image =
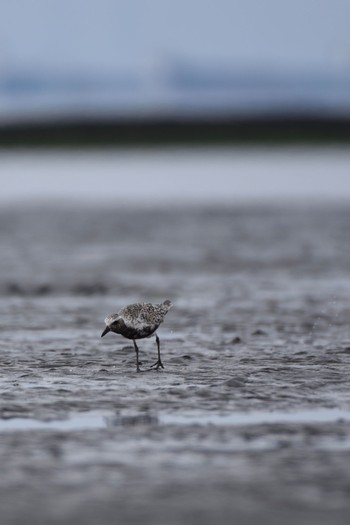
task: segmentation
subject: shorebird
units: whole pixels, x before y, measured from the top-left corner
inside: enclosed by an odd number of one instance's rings
[[[139,350],[135,339],[143,339],[155,335],[156,339],[158,354],[158,360],[151,366],[149,370],[154,369],[164,368],[160,354],[160,341],[156,331],[163,321],[166,314],[173,305],[170,300],[165,300],[162,304],[140,303],[132,304],[122,308],[119,312],[109,315],[105,318],[106,327],[102,333],[101,338],[111,331],[121,335],[128,339],[132,339],[136,355],[136,360],[137,372],[140,372],[139,361],[138,356]]]

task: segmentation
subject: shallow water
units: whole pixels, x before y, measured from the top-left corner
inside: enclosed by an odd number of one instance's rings
[[[0,459],[2,467],[0,502],[4,523],[43,523],[106,524],[117,518],[122,523],[227,523],[235,516],[235,523],[317,523],[348,523],[348,458],[350,438],[350,279],[349,210],[343,206],[268,208],[256,206],[218,209],[125,210],[111,209],[14,209],[0,211],[0,307],[1,311],[0,370]],[[174,304],[159,332],[165,370],[136,374],[134,350],[128,341],[111,333],[101,339],[104,317],[128,303],[140,300],[160,301],[170,297]],[[156,345],[153,337],[139,342],[143,370],[156,359]]]
[[[163,414],[159,417],[154,415],[144,414],[113,415],[113,412],[94,411],[70,413],[67,419],[57,419],[46,421],[42,421],[32,418],[9,418],[0,420],[0,432],[12,431],[41,430],[54,430],[63,431],[95,429],[105,428],[110,425],[115,426],[124,425],[122,426],[145,424],[176,425],[186,426],[197,425],[205,426],[209,425],[222,426],[241,426],[280,423],[284,424],[291,423],[335,423],[339,421],[350,422],[350,412],[338,409],[317,409],[315,410],[304,410],[297,412],[266,412],[262,411],[242,412],[236,412],[229,414],[220,414],[196,411],[177,414]]]

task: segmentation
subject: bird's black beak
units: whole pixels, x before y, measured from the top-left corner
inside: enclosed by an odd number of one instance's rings
[[[101,337],[104,337],[110,330],[110,329],[107,325],[106,327],[103,332],[102,331]]]

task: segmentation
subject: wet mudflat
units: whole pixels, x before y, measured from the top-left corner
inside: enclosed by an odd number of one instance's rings
[[[0,371],[0,506],[3,523],[153,523],[348,523],[350,479],[350,275],[349,210],[333,206],[239,207],[216,209],[131,210],[74,208],[9,209],[0,211],[0,306],[1,310]],[[169,297],[175,304],[159,331],[165,371],[136,373],[132,343],[111,333],[100,340],[104,316],[126,304],[142,300],[159,302]],[[156,360],[156,344],[153,338],[140,341],[140,356],[144,370]]]

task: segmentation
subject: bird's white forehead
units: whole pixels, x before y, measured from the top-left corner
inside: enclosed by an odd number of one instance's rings
[[[107,316],[104,321],[107,326],[108,326],[112,323],[119,317],[118,314],[111,314]]]

